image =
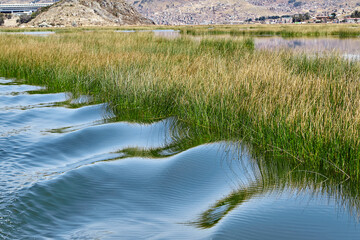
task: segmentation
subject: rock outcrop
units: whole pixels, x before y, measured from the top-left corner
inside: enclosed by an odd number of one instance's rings
[[[122,0],[63,0],[56,3],[38,15],[37,17],[27,24],[27,26],[46,27],[52,26],[56,27],[81,26],[106,26],[129,25],[151,25],[155,23],[153,21],[144,17],[139,13],[129,4]]]

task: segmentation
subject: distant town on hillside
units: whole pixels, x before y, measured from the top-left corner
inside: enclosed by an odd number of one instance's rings
[[[142,14],[146,17],[153,20],[156,24],[173,25],[180,25],[217,24],[241,24],[245,23],[249,24],[254,23],[273,24],[282,23],[355,23],[360,22],[358,14],[360,10],[360,0],[281,0],[228,0],[224,1],[206,0],[196,0],[192,1],[184,0],[126,0],[131,4]],[[58,0],[39,0],[35,1],[23,0],[0,0],[0,4],[10,4],[49,3],[58,2]]]

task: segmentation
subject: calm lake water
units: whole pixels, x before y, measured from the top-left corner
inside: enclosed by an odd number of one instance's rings
[[[333,38],[329,37],[309,38],[284,38],[276,36],[255,36],[251,38],[254,39],[256,49],[261,49],[277,51],[280,50],[295,50],[293,51],[309,54],[338,54],[346,59],[360,61],[360,38]],[[202,36],[189,36],[196,41],[200,41],[205,38],[231,39],[235,39],[242,40],[244,37],[240,37],[228,35],[206,35]]]
[[[135,33],[148,32],[152,32],[155,36],[160,37],[161,37],[169,39],[175,39],[181,37],[181,34],[179,30],[167,29],[159,29],[155,30],[118,30],[114,32],[123,33]]]
[[[311,54],[316,53],[334,53],[339,54],[343,56],[348,59],[360,60],[360,38],[346,38],[342,39],[336,38],[292,38],[270,37],[256,37],[255,40],[255,47],[258,49],[271,49],[275,50],[284,49],[291,49]]]
[[[0,78],[0,238],[5,239],[262,239],[337,239],[360,239],[357,186],[353,192],[346,182],[332,186],[319,174],[308,172],[303,175],[295,169],[287,169],[286,164],[262,165],[261,161],[252,158],[246,147],[232,142],[221,142],[209,143],[201,141],[189,133],[183,135],[174,118],[145,124],[117,120],[105,104],[91,104],[91,99],[85,96],[77,98],[65,93],[50,93],[41,87],[25,85],[12,80]],[[296,173],[300,175],[284,181],[280,177]]]
[[[0,34],[5,34],[20,35],[37,36],[45,37],[56,33],[52,31],[32,31],[30,32],[0,32]]]

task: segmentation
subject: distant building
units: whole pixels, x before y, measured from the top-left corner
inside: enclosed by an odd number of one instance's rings
[[[290,16],[288,17],[281,17],[281,23],[285,23],[284,24],[288,23],[292,23],[293,22],[293,18]]]
[[[360,18],[345,18],[345,22],[348,23],[360,23]]]
[[[39,3],[21,4],[0,4],[0,13],[12,13],[10,14],[17,13],[31,13],[36,11],[40,8],[49,6],[55,3],[53,3],[53,2],[51,3]]]
[[[316,16],[315,19],[315,23],[326,23],[331,21],[329,16]]]

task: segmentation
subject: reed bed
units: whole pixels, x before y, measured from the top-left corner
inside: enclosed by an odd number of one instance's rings
[[[360,180],[360,137],[360,63],[347,61],[338,56],[307,56],[291,52],[255,50],[252,39],[204,39],[197,42],[186,37],[170,40],[155,37],[150,33],[125,34],[108,31],[96,32],[71,32],[53,35],[45,38],[10,35],[0,35],[0,74],[5,77],[13,77],[24,79],[30,83],[45,85],[51,89],[92,95],[99,101],[109,102],[117,115],[131,111],[133,116],[139,119],[164,118],[174,116],[187,124],[219,139],[240,140],[251,144],[254,153],[265,159],[278,159],[304,165],[307,169],[325,172],[343,179]]]
[[[272,25],[266,24],[243,24],[241,25],[205,25],[183,26],[135,26],[103,27],[89,27],[67,28],[0,28],[0,32],[11,32],[34,31],[54,31],[60,33],[72,33],[81,31],[112,32],[116,30],[166,30],[170,29],[175,30],[179,30],[182,34],[193,35],[223,35],[228,34],[234,36],[271,36],[294,37],[313,37],[328,36],[345,38],[352,37],[360,37],[360,24],[276,24]]]
[[[228,34],[234,36],[270,36],[293,37],[313,37],[328,36],[345,38],[350,37],[356,37],[360,36],[360,24],[307,24],[303,25],[295,24],[276,24],[272,25],[260,24],[254,25],[228,25],[202,26],[184,27],[180,29],[183,34],[194,35],[219,35]]]

